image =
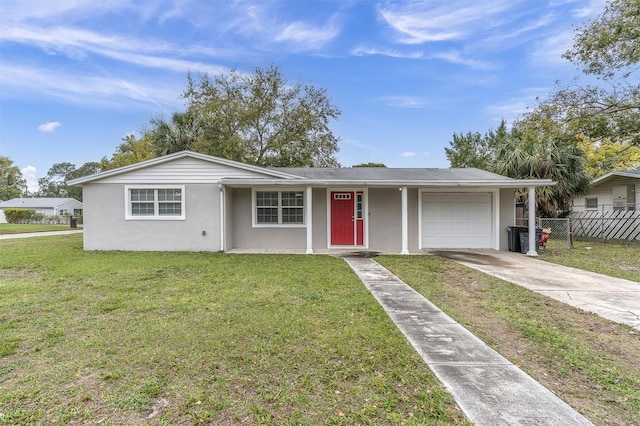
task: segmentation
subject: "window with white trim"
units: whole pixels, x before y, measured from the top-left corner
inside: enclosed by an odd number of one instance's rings
[[[146,186],[142,187],[126,186],[126,219],[150,219],[179,220],[184,219],[184,186]]]
[[[255,225],[304,225],[304,191],[255,191],[254,203],[255,221]]]

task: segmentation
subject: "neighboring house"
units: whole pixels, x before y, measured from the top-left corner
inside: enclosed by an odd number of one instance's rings
[[[515,224],[515,188],[528,187],[531,194],[536,186],[552,185],[551,180],[517,180],[476,169],[311,168],[264,168],[188,151],[181,152],[73,180],[68,184],[83,187],[84,215],[84,250],[198,251],[247,251],[292,250],[304,253],[341,248],[404,253],[416,252],[429,248],[471,248],[508,249],[507,226]]]
[[[588,211],[640,211],[640,170],[627,170],[625,171],[614,171],[606,174],[592,181],[591,187],[587,195],[574,199],[573,212]]]
[[[2,202],[0,202],[0,223],[6,223],[6,219],[4,213],[4,209],[13,208],[22,208],[29,209],[48,216],[75,215],[82,215],[83,209],[83,204],[75,199],[71,198],[16,198]]]

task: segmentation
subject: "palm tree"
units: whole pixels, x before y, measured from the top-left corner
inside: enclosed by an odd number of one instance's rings
[[[573,199],[577,196],[586,194],[589,189],[591,178],[584,169],[585,154],[578,145],[575,137],[564,133],[557,122],[552,123],[546,120],[535,121],[529,116],[514,126],[509,137],[502,140],[496,148],[496,155],[492,167],[492,171],[510,177],[524,179],[530,178],[541,179],[551,179],[557,183],[553,186],[540,187],[536,189],[536,211],[539,216],[554,217],[561,213],[570,209]],[[524,189],[520,194],[526,197]]]
[[[154,128],[151,131],[151,137],[154,147],[155,155],[160,156],[165,155],[185,150],[191,150],[201,137],[203,133],[202,128],[199,123],[193,116],[188,113],[174,113],[170,122],[162,118],[155,118],[150,121]]]

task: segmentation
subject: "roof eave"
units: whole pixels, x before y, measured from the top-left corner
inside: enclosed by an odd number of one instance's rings
[[[629,172],[619,171],[614,171],[606,174],[598,178],[594,179],[591,183],[591,185],[596,185],[608,180],[612,178],[617,176],[621,177],[625,177],[636,178],[640,179],[640,174],[633,173]]]
[[[485,187],[518,188],[534,186],[551,186],[557,183],[547,179],[523,180],[485,180],[463,181],[456,180],[450,181],[436,180],[432,181],[424,180],[371,180],[367,181],[359,180],[342,180],[338,179],[334,180],[317,179],[283,180],[267,179],[222,179],[221,184],[233,187],[276,186],[301,186],[324,187],[345,187],[349,186],[358,187],[394,187],[398,186],[417,187]]]

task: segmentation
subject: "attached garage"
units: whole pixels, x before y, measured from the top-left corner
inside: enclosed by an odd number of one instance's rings
[[[422,248],[493,248],[493,222],[492,193],[488,192],[456,193],[441,193],[423,192],[421,196],[422,200],[421,209],[422,233],[421,238]]]

